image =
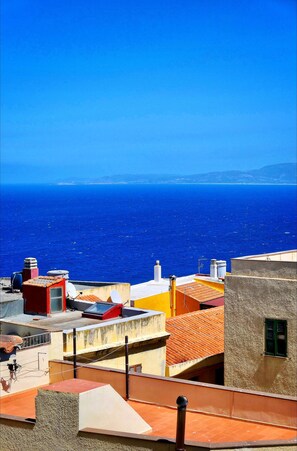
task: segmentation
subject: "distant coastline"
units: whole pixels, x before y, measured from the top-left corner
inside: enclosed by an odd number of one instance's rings
[[[296,163],[286,163],[266,166],[259,169],[244,171],[235,170],[229,171],[212,172],[203,174],[182,175],[156,174],[126,174],[106,176],[102,176],[95,179],[80,179],[76,178],[58,181],[56,185],[154,185],[160,184],[163,185],[297,185],[297,167]]]

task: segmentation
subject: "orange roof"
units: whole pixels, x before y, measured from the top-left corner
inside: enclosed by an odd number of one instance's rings
[[[25,285],[48,287],[55,284],[59,283],[64,278],[59,278],[48,276],[39,276],[38,277],[31,279],[28,280],[22,283]]]
[[[167,355],[166,362],[168,366],[177,364],[191,360],[203,359],[224,352],[224,306],[205,310],[201,310],[166,319],[166,331],[171,334],[167,342],[166,350]]]
[[[237,442],[242,444],[242,442],[272,440],[292,440],[295,444],[296,434],[296,429],[290,429],[283,426],[258,423],[247,420],[243,421],[241,420],[208,414],[188,410],[186,414],[186,423],[185,440],[200,443],[219,443],[230,444],[230,442]],[[145,435],[167,438],[174,440],[176,435],[176,409],[168,407],[136,401],[129,400],[128,403],[152,428],[152,432],[147,432]],[[23,392],[9,395],[1,399],[0,408],[0,414],[16,416],[24,418],[36,418],[35,407],[35,398],[37,394],[37,389],[33,389]]]
[[[91,302],[95,302],[102,301],[99,297],[93,294],[82,294],[78,296],[77,295],[76,300],[83,300]]]
[[[186,295],[200,302],[200,303],[222,297],[222,292],[216,289],[203,284],[201,284],[197,282],[191,282],[186,284],[180,285],[176,287],[176,291]]]

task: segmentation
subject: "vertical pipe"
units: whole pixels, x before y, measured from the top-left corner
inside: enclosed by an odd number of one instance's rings
[[[76,328],[73,328],[73,377],[76,378],[77,378],[77,368],[76,351]]]
[[[176,277],[177,276],[173,275],[171,276],[170,277],[170,301],[171,313],[171,317],[177,316],[176,315]]]
[[[185,451],[184,444],[185,431],[186,415],[186,408],[188,403],[188,399],[184,396],[179,396],[176,401],[178,409],[177,412],[177,419],[176,440],[176,446],[175,450],[178,451]]]
[[[128,344],[128,336],[125,336],[125,364],[126,382],[126,400],[130,399],[129,398],[129,361]]]

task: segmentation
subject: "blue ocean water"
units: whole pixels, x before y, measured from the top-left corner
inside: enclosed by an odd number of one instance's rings
[[[70,271],[70,278],[88,280],[138,283],[152,278],[155,259],[161,260],[163,277],[173,274],[180,276],[197,272],[199,258],[202,272],[209,272],[210,258],[225,259],[230,270],[230,259],[239,256],[293,249],[297,247],[297,207],[295,186],[191,185],[106,185],[78,186],[2,186],[1,198],[1,260],[0,275],[7,276],[22,269],[24,257],[37,257],[41,275],[52,269],[66,269]]]

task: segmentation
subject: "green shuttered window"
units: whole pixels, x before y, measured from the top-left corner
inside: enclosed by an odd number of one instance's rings
[[[268,355],[286,357],[287,355],[287,320],[265,319],[265,354]]]

